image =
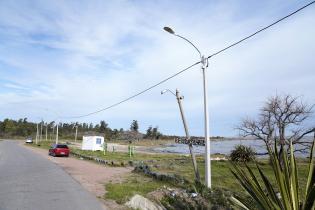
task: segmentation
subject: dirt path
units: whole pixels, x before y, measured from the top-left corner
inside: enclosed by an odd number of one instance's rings
[[[104,185],[109,182],[118,182],[122,180],[124,176],[131,172],[132,168],[122,167],[107,167],[93,162],[80,160],[72,157],[65,158],[48,156],[48,151],[43,149],[34,147],[26,146],[22,143],[20,145],[46,158],[59,165],[69,174],[77,181],[87,190],[99,198],[102,198],[106,191]],[[111,201],[106,201],[102,200],[109,209],[120,209],[118,204]]]

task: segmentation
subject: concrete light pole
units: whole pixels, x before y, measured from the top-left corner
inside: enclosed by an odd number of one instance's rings
[[[54,143],[58,144],[58,139],[59,141],[58,136],[58,128],[59,124],[57,122],[56,129],[56,142]]]
[[[47,142],[47,136],[48,132],[47,134],[48,128],[48,123],[45,124],[46,126],[45,139]]]
[[[187,140],[190,140],[190,136],[184,113],[181,101],[182,101],[184,97],[180,95],[179,91],[180,90],[176,89],[176,94],[174,94],[171,90],[167,89],[162,91],[161,90],[161,94],[168,92],[172,93],[176,98],[179,106],[181,116],[183,123],[184,128]],[[189,143],[189,148],[192,159],[194,169],[195,173],[195,178],[199,183],[200,181],[200,176],[195,156],[193,149],[192,143]]]
[[[38,132],[39,134],[38,127],[38,122],[36,125],[37,130],[36,128],[36,134],[35,143],[38,144]]]
[[[208,64],[208,59],[204,56],[203,56],[199,50],[191,41],[184,37],[175,33],[170,27],[164,27],[164,30],[171,34],[180,38],[184,40],[194,47],[198,52],[200,57],[201,67],[203,74],[203,83],[204,103],[204,123],[205,143],[205,183],[207,187],[211,188],[211,168],[210,149],[210,145],[209,124],[209,115],[208,108],[207,79],[206,71]]]
[[[53,138],[55,131],[54,133],[55,127],[54,123],[52,127],[53,129],[51,137],[51,142]]]
[[[78,125],[76,123],[73,128],[75,127],[76,128],[75,133],[75,141],[76,143],[77,139]]]
[[[42,127],[43,121],[41,119],[40,126],[40,143],[42,140]]]

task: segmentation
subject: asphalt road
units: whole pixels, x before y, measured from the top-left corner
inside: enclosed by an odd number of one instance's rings
[[[18,142],[14,141],[0,141],[0,210],[54,210],[58,209],[67,210],[99,210],[104,209],[100,201],[88,192],[83,189],[81,185],[74,180],[74,179],[58,166],[46,159],[18,145]]]

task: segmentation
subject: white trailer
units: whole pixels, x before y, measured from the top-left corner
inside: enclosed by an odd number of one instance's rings
[[[83,136],[82,146],[82,150],[88,150],[97,151],[101,151],[103,150],[104,138],[105,137],[99,136]]]

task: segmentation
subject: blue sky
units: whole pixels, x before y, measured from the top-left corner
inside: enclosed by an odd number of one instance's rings
[[[188,44],[162,30],[163,26],[170,26],[178,33],[193,41],[204,54],[208,55],[270,23],[307,3],[309,1],[22,1],[0,1],[0,119],[29,117],[29,120],[37,121],[41,118],[48,121],[61,117],[85,114],[110,105],[138,92],[197,61],[199,56]],[[315,20],[315,6],[313,5],[294,16],[232,49],[209,60],[208,81],[210,120],[210,135],[234,136],[239,133],[233,129],[243,117],[255,117],[266,98],[274,95],[289,93],[296,96],[301,96],[306,103],[314,104],[315,98],[314,86]],[[191,135],[203,135],[203,118],[202,75],[199,66],[130,101],[114,108],[89,117],[77,119],[61,119],[62,121],[97,122],[104,119],[113,128],[123,128],[128,129],[131,121],[137,119],[143,132],[149,125],[159,126],[162,133],[184,135],[176,100],[171,94],[160,95],[160,91],[167,88],[175,91],[177,87],[185,97],[184,107]]]

